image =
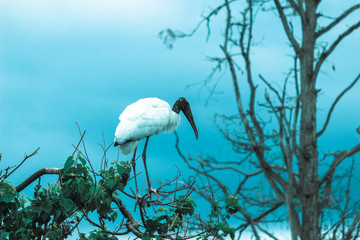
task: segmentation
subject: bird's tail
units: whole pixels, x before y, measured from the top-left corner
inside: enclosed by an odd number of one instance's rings
[[[120,145],[120,147],[122,154],[127,155],[134,151],[138,145],[140,140],[133,140],[135,141],[130,141]]]

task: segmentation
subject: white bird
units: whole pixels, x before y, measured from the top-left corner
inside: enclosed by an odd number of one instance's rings
[[[133,103],[126,107],[119,117],[120,122],[116,129],[114,142],[114,146],[120,146],[121,152],[125,155],[127,155],[134,151],[132,163],[134,171],[136,188],[137,186],[135,168],[135,156],[137,147],[141,139],[146,138],[146,140],[142,156],[144,163],[148,185],[148,189],[149,193],[153,192],[158,196],[159,196],[156,189],[152,189],[148,175],[146,163],[146,150],[148,142],[150,136],[158,134],[162,132],[170,132],[177,128],[180,122],[180,111],[182,111],[193,128],[197,140],[198,138],[198,133],[190,107],[190,105],[185,98],[181,97],[175,103],[171,109],[169,103],[157,98],[147,98],[141,99]]]

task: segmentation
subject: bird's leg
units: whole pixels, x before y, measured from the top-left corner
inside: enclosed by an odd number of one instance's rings
[[[136,164],[136,152],[137,148],[135,148],[133,157],[131,161],[133,169],[135,182],[136,190],[136,197],[140,196],[139,195],[138,185],[137,183],[136,172],[135,168]]]
[[[148,191],[151,198],[151,193],[155,193],[157,196],[157,200],[159,200],[159,195],[157,189],[153,189],[151,186],[151,184],[148,173],[147,169],[146,160],[146,151],[149,138],[148,136],[146,139],[146,140],[144,148],[142,155],[143,160],[146,173],[147,180],[148,184]]]

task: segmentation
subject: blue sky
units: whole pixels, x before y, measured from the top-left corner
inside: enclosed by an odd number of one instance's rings
[[[76,143],[78,136],[75,121],[87,132],[86,139],[91,152],[99,153],[97,143],[102,141],[101,131],[104,131],[105,139],[110,143],[113,138],[119,115],[126,106],[139,98],[155,96],[166,100],[171,104],[180,96],[188,97],[195,113],[201,102],[195,92],[187,91],[184,86],[205,77],[209,69],[202,54],[192,55],[193,49],[189,47],[181,48],[185,43],[179,42],[179,47],[171,51],[166,49],[157,35],[159,31],[169,26],[180,27],[179,22],[190,16],[182,4],[160,1],[153,6],[145,1],[131,4],[125,1],[109,1],[105,4],[101,4],[97,1],[57,2],[51,4],[46,1],[25,2],[17,3],[3,1],[1,8],[1,96],[1,108],[3,112],[1,122],[1,132],[3,136],[1,143],[4,162],[20,160],[25,152],[29,153],[38,146],[42,147],[39,155],[22,168],[50,166],[60,166],[64,158],[72,152],[71,143]],[[191,16],[194,22],[198,21],[202,5],[199,10]],[[165,14],[157,16],[159,10]],[[162,141],[173,136],[165,136]],[[188,29],[192,26],[189,19]],[[197,122],[202,122],[199,115]],[[187,46],[194,44],[188,41]]]
[[[28,1],[0,0],[0,152],[3,156],[0,168],[19,163],[23,158],[25,152],[29,154],[40,146],[39,153],[27,162],[10,180],[16,185],[33,172],[44,167],[61,167],[66,158],[73,152],[72,144],[76,144],[79,138],[75,121],[87,132],[85,138],[89,153],[94,165],[100,165],[102,136],[103,131],[107,144],[112,142],[119,115],[126,106],[140,98],[156,96],[167,101],[172,105],[181,95],[189,100],[199,131],[199,140],[195,141],[191,127],[184,118],[178,131],[184,152],[194,155],[209,153],[216,156],[231,157],[231,147],[224,142],[212,122],[214,113],[236,114],[233,90],[229,79],[223,76],[218,87],[219,95],[205,108],[207,92],[198,86],[187,88],[185,86],[204,80],[211,71],[212,64],[206,61],[206,55],[218,55],[222,34],[221,30],[222,20],[213,22],[213,29],[210,39],[207,43],[204,27],[192,38],[177,41],[173,50],[167,49],[158,37],[158,32],[169,27],[189,32],[200,19],[200,14],[206,11],[218,1],[134,0],[130,1],[60,0],[51,1],[41,0]],[[291,62],[291,52],[279,21],[273,13],[260,15],[254,29],[257,45],[252,56],[255,73],[260,73],[274,83],[283,79]],[[320,76],[318,87],[322,89],[319,101],[320,127],[329,107],[336,95],[354,79],[360,69],[358,60],[360,35],[358,31],[337,48]],[[354,130],[360,125],[359,94],[359,83],[338,105],[328,129],[328,133],[321,138],[319,144],[326,150],[339,150],[359,143],[359,137]],[[148,153],[150,176],[155,179],[174,176],[176,172],[175,163],[186,173],[186,169],[174,148],[175,137],[171,134],[157,136],[150,139]],[[333,0],[320,7],[329,15],[336,16],[354,1],[349,1],[340,6],[337,0]],[[115,159],[118,150],[111,147],[109,155]],[[325,40],[336,39],[337,32]],[[341,31],[347,25],[342,25],[336,30]],[[333,62],[337,71],[330,70]],[[130,157],[120,156],[123,161]],[[357,18],[353,16],[350,21]]]

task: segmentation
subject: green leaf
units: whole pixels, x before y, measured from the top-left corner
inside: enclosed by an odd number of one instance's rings
[[[50,214],[52,210],[52,203],[48,200],[44,200],[46,201],[42,202],[41,207],[42,210],[47,213]]]
[[[92,176],[88,175],[87,178],[88,181],[92,183],[93,181],[93,180]]]
[[[145,240],[151,240],[150,235],[147,233],[143,233],[142,236],[142,238],[140,239]]]
[[[124,185],[123,183],[118,183],[118,187],[120,191],[123,191],[125,186]]]
[[[78,158],[84,166],[85,164],[86,166],[86,160],[80,156]]]
[[[74,163],[75,163],[74,158],[73,156],[69,156],[64,165],[64,170],[67,171],[72,167]]]
[[[159,225],[159,222],[151,219],[148,219],[144,222],[146,222],[147,229],[151,234],[155,232],[157,229]]]
[[[194,200],[189,197],[188,196],[188,201],[195,207],[197,207],[197,205]]]
[[[162,215],[158,217],[155,219],[159,222],[165,219],[167,220],[169,218],[168,215]]]
[[[16,229],[15,235],[19,234],[18,233],[26,231],[26,228],[21,228],[17,230]]]
[[[124,172],[125,169],[126,168],[118,164],[116,165],[118,173],[121,174]]]
[[[69,212],[70,211],[74,208],[75,204],[74,203],[71,199],[65,198],[60,198],[60,202],[59,202],[61,207],[63,208],[65,212]]]
[[[14,196],[13,195],[9,193],[4,193],[6,194],[1,194],[0,197],[1,201],[5,203],[10,203],[14,198]]]
[[[166,234],[167,232],[168,227],[167,224],[164,224],[160,223],[157,231],[159,234]],[[156,237],[156,239],[162,239],[161,237],[159,238]]]
[[[108,184],[109,189],[112,190],[116,185],[117,184],[115,180],[111,179],[109,183]]]
[[[228,231],[230,234],[231,239],[234,239],[235,237],[235,228],[234,227],[230,227],[229,229],[228,227]]]

